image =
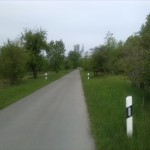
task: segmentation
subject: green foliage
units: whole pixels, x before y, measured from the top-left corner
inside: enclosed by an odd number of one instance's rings
[[[70,51],[68,55],[68,58],[72,64],[73,69],[77,69],[76,68],[81,66],[80,62],[81,54],[79,52],[75,51]]]
[[[118,45],[118,44],[114,36],[113,37],[113,32],[112,34],[109,30],[108,33],[106,35],[105,40],[105,44],[103,45],[105,45],[107,50],[110,49],[110,50],[115,49]]]
[[[141,48],[140,37],[137,35],[133,36],[130,36],[127,40],[124,47],[124,54],[126,59],[125,60],[126,68],[126,72],[129,76],[130,78],[134,83],[138,85],[141,82],[143,82],[143,78],[144,64],[143,60],[144,58],[145,53],[142,47]]]
[[[141,45],[143,49],[144,57],[142,57],[143,64],[144,68],[143,71],[144,69],[143,74],[144,83],[149,89],[150,87],[150,14],[149,14],[146,19],[146,23],[143,25],[142,26],[140,33]]]
[[[69,57],[65,57],[64,64],[65,69],[68,70],[72,69],[73,68],[72,63],[70,59],[67,58]]]
[[[150,26],[150,15],[148,15],[147,18],[146,23],[143,25],[142,25],[141,29],[138,34],[130,36],[126,41],[124,47],[124,53],[126,73],[128,73],[128,74],[130,78],[133,82],[134,83],[141,88],[145,88],[143,87],[149,88],[150,86],[150,79],[149,81],[150,75],[150,68],[149,70],[150,64]]]
[[[120,40],[118,43],[112,33],[108,32],[105,38],[105,43],[99,47],[95,47],[92,51],[92,56],[91,54],[92,62],[92,66],[94,70],[97,69],[108,74],[125,74],[129,76],[132,82],[141,88],[146,88],[150,89],[150,37],[150,14],[149,14],[146,19],[146,23],[142,25],[141,29],[138,33],[131,36],[127,39],[125,43],[121,42]]]
[[[65,46],[62,40],[58,41],[52,41],[48,44],[47,55],[47,56],[49,60],[50,64],[55,72],[58,72],[61,68],[62,64],[63,66],[65,55],[64,57],[65,53]]]
[[[122,52],[123,42],[119,41],[118,44],[112,33],[108,32],[105,39],[106,40],[104,45],[98,46],[100,47],[95,47],[92,51],[92,55],[93,69],[98,69],[102,72],[108,73],[111,74],[116,74],[123,73],[124,71],[121,66],[123,63],[122,64],[120,60],[122,57]]]
[[[8,81],[12,84],[15,84],[24,76],[26,67],[27,55],[25,54],[25,50],[21,47],[20,47],[18,42],[12,42],[8,40],[8,42],[1,47],[0,52],[0,74],[1,78],[5,80],[10,80]]]
[[[106,69],[107,58],[105,48],[105,46],[99,46],[101,47],[97,47],[93,49],[92,56],[92,63],[93,69],[100,68],[101,71],[106,72],[107,68]]]
[[[82,66],[85,71],[92,71],[93,70],[92,65],[92,60],[91,56],[88,56],[87,52],[84,58],[82,58]]]
[[[41,64],[42,58],[43,58],[41,54],[42,50],[48,49],[47,48],[47,43],[46,41],[47,35],[46,31],[45,31],[41,29],[32,30],[30,29],[25,29],[24,33],[22,33],[21,40],[22,44],[26,50],[26,52],[27,52],[29,56],[28,65],[28,69],[33,72],[33,77],[35,78],[37,77],[37,73],[40,69],[42,62]]]
[[[50,65],[46,56],[42,56],[41,59],[40,63],[41,61],[40,66],[40,71],[42,72],[46,72],[50,70]]]
[[[150,32],[150,14],[148,15],[147,15],[146,19],[146,23],[142,25],[140,33],[140,35],[144,35],[143,36],[148,34],[149,36]]]

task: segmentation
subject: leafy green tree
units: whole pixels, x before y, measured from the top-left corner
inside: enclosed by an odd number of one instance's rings
[[[98,70],[100,72],[112,74],[124,73],[124,67],[122,67],[123,63],[121,60],[123,56],[122,52],[123,46],[124,45],[122,41],[117,42],[117,41],[113,35],[113,34],[109,32],[106,34],[105,41],[104,45],[98,46],[100,47],[95,47],[92,51],[92,56],[93,68],[94,70]]]
[[[91,56],[88,54],[88,50],[86,53],[85,51],[85,55],[83,59],[82,57],[82,66],[85,71],[92,71],[93,70],[92,65],[92,59]]]
[[[150,43],[148,42],[150,39],[150,14],[148,15],[147,15],[145,24],[143,24],[139,33],[142,38],[142,43],[145,48],[150,49]]]
[[[114,64],[116,60],[116,53],[118,46],[117,40],[115,38],[113,34],[112,32],[111,34],[110,30],[106,35],[105,40],[105,45],[104,43],[105,49],[105,53],[107,60],[106,64],[107,72],[112,73],[110,74],[114,73]]]
[[[72,63],[70,59],[67,58],[69,57],[65,57],[64,64],[65,69],[68,70],[72,69],[73,67],[72,68]]]
[[[112,34],[109,30],[108,33],[107,32],[105,39],[104,37],[105,41],[105,44],[103,45],[105,45],[107,50],[111,49],[111,50],[116,48],[118,45],[118,44],[113,34],[113,32]]]
[[[47,56],[49,60],[50,64],[55,72],[58,72],[61,68],[64,62],[65,54],[65,46],[62,40],[58,41],[52,41],[48,44],[47,55]]]
[[[22,33],[21,37],[21,41],[23,45],[26,50],[26,51],[29,55],[28,66],[29,70],[31,70],[33,74],[33,77],[36,78],[37,78],[37,74],[40,69],[41,65],[42,56],[41,52],[42,50],[46,50],[47,49],[47,45],[46,38],[47,40],[47,35],[46,31],[45,31],[41,29],[37,29],[33,30],[29,29],[25,29],[24,33]]]
[[[112,59],[111,57],[112,65],[111,63],[112,67],[112,72],[115,74],[125,74],[126,69],[125,66],[124,53],[123,55],[124,43],[121,41],[118,42],[118,46],[114,51],[113,50],[111,55]]]
[[[93,70],[97,70],[97,69],[101,72],[106,72],[107,70],[107,65],[106,67],[107,60],[106,51],[105,50],[105,46],[103,45],[99,47],[95,47],[92,51],[92,62]]]
[[[79,52],[75,51],[70,51],[68,54],[68,58],[71,62],[74,70],[75,69],[78,67],[80,67],[80,62],[81,54]]]
[[[146,19],[146,23],[142,25],[141,30],[136,34],[129,37],[126,41],[124,47],[124,51],[126,71],[127,72],[130,78],[133,82],[134,83],[141,88],[147,87],[148,89],[150,86],[150,48],[150,15],[148,15]]]
[[[10,81],[11,84],[16,84],[25,74],[26,68],[27,56],[24,49],[21,47],[20,47],[18,42],[13,42],[8,40],[8,42],[1,47],[0,52],[0,74],[1,78],[5,79]]]
[[[144,57],[141,58],[141,62],[142,61],[144,65],[143,74],[144,82],[147,87],[150,87],[150,14],[149,14],[146,19],[146,20],[145,24],[143,24],[139,33],[140,38],[140,42],[142,47]]]
[[[135,36],[130,36],[125,43],[124,48],[125,63],[126,67],[126,72],[129,76],[132,81],[137,85],[139,85],[144,82],[144,75],[143,77],[144,69],[144,58],[145,53],[142,47],[141,46],[141,42],[140,42],[141,40],[139,35],[133,35]]]
[[[50,70],[50,65],[48,60],[46,56],[42,56],[41,59],[40,63],[41,61],[40,66],[40,71],[42,72],[46,72]]]

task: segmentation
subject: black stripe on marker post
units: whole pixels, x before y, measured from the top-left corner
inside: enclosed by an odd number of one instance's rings
[[[126,118],[128,118],[132,116],[133,112],[133,110],[132,105],[126,108]]]

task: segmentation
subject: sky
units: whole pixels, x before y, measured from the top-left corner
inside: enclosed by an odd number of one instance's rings
[[[6,0],[4,1],[0,0],[0,45],[3,45],[4,42],[7,42],[7,39],[14,40],[18,37],[23,33],[25,28],[35,29],[40,28],[47,31],[47,41],[49,42],[52,40],[58,40],[62,39],[65,45],[67,52],[73,49],[74,44],[84,44],[84,50],[87,51],[91,48],[104,44],[104,39],[108,31],[114,34],[114,36],[118,41],[120,40],[124,41],[130,36],[140,30],[142,24],[144,24],[146,20],[146,16],[150,13],[150,1],[146,0],[139,0],[135,1],[129,0],[98,0],[62,0],[19,0],[21,1],[9,0],[11,1]]]

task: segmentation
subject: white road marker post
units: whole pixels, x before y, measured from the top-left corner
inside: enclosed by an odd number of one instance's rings
[[[132,137],[133,129],[133,122],[132,111],[133,113],[132,106],[132,96],[128,96],[126,99],[126,121],[127,131],[127,135],[128,137]]]
[[[45,73],[44,76],[45,74],[45,80],[47,80],[47,75],[49,74]]]
[[[89,81],[89,75],[91,74],[87,73],[87,78]]]

